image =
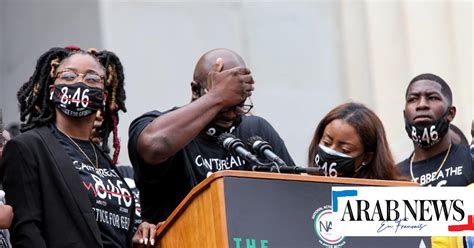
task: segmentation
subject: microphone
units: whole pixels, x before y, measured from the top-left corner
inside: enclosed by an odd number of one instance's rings
[[[217,140],[219,145],[220,145],[225,149],[238,156],[244,159],[248,162],[252,164],[260,164],[259,160],[257,159],[255,155],[254,155],[246,149],[244,143],[233,135],[229,133],[222,133],[218,138]]]
[[[306,167],[290,166],[292,167],[287,166],[279,167],[279,170],[273,166],[265,166],[255,165],[251,167],[252,172],[253,171],[272,172],[279,172],[284,173],[295,174],[305,173],[313,175],[323,175],[319,167]]]
[[[271,161],[276,163],[278,166],[283,167],[287,167],[287,164],[278,156],[273,152],[272,148],[268,142],[264,141],[261,137],[257,136],[253,136],[248,139],[247,143],[253,152],[257,154],[262,157],[264,157]]]

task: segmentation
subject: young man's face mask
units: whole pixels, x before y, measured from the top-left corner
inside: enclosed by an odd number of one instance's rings
[[[449,112],[449,108],[446,113],[440,118],[430,123],[422,124],[417,124],[411,123],[405,116],[405,129],[408,135],[416,145],[422,148],[427,148],[432,146],[436,144],[448,133],[449,129],[449,123],[447,119],[447,116]]]

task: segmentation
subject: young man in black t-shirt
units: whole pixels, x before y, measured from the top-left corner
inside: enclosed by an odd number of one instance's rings
[[[474,181],[473,160],[470,154],[468,145],[462,144],[455,144],[451,141],[451,137],[447,135],[450,123],[454,118],[456,113],[456,109],[452,104],[452,93],[450,88],[444,80],[437,76],[432,74],[421,74],[413,79],[409,84],[406,93],[406,103],[404,112],[405,122],[405,126],[408,136],[413,140],[414,146],[414,150],[411,156],[399,164],[402,173],[421,185],[426,186],[464,186],[468,185]]]
[[[294,164],[282,140],[270,124],[261,117],[244,115],[249,109],[246,102],[254,89],[254,81],[242,58],[234,52],[226,49],[216,49],[208,52],[201,57],[196,66],[191,84],[192,94],[192,100],[190,104],[163,112],[155,111],[148,112],[132,122],[129,131],[129,155],[135,171],[135,176],[140,195],[143,219],[152,223],[156,223],[165,220],[191,189],[215,171],[224,170],[245,170],[247,166],[244,160],[228,152],[217,144],[216,139],[221,133],[228,132],[243,140],[247,140],[251,136],[258,135],[271,144],[275,153],[283,159],[290,166]]]

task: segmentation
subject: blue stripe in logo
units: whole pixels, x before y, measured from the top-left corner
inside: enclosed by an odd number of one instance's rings
[[[333,212],[337,212],[338,210],[338,198],[341,197],[346,197],[357,196],[357,190],[344,190],[342,191],[332,191],[332,202]]]

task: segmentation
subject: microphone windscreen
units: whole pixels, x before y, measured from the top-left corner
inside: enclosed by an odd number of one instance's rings
[[[260,142],[264,140],[261,137],[257,136],[253,136],[249,138],[248,137],[247,144],[249,148],[250,146],[250,148],[253,152],[257,152],[254,150],[256,150],[254,146],[256,142],[260,141]]]
[[[261,137],[257,136],[253,136],[249,138],[248,137],[247,143],[251,146],[257,141],[263,141],[263,139]]]
[[[236,137],[233,135],[229,133],[223,133],[219,135],[217,139],[217,143],[222,146],[224,146],[224,141],[229,138],[231,138],[235,139]]]

